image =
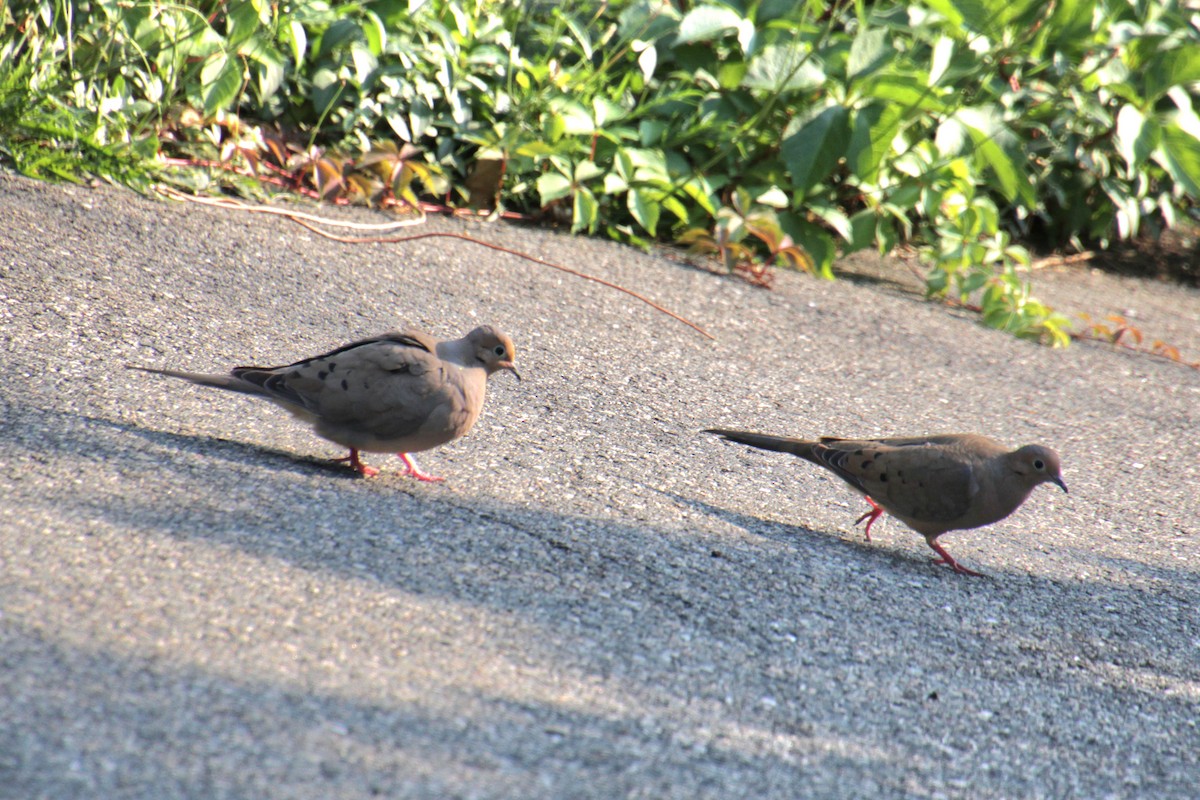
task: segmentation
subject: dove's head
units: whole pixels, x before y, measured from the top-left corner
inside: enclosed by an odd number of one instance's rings
[[[473,349],[475,359],[481,363],[489,376],[500,370],[510,371],[519,381],[521,377],[514,365],[515,349],[511,339],[489,326],[481,326],[468,333],[467,339]]]
[[[1066,485],[1061,476],[1061,463],[1058,454],[1049,448],[1037,445],[1027,445],[1012,453],[1010,459],[1014,471],[1029,483],[1030,487],[1046,482],[1054,483],[1064,491],[1068,491]]]

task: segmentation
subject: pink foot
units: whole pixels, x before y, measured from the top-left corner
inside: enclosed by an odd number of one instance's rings
[[[939,545],[934,540],[929,540],[928,544],[941,558],[934,559],[934,563],[949,566],[957,573],[965,575],[980,577],[984,577],[983,573],[977,572],[962,566],[957,562]]]
[[[349,465],[364,477],[372,477],[379,474],[379,470],[368,465],[362,462],[359,457],[359,451],[351,447],[349,456],[335,460],[335,462],[349,462]]]
[[[401,452],[397,454],[405,466],[405,475],[409,476],[421,481],[430,482],[440,482],[444,480],[444,477],[436,476],[421,471],[410,454]]]
[[[884,514],[884,509],[877,504],[869,497],[864,497],[871,506],[871,510],[865,513],[855,521],[855,525],[860,524],[863,520],[867,520],[865,531],[865,538],[869,543],[871,540],[870,530],[874,521]]]

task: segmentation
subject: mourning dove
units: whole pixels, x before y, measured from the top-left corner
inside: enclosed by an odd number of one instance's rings
[[[360,461],[359,452],[396,452],[403,461],[406,475],[425,481],[443,480],[421,471],[409,454],[433,448],[467,434],[481,413],[488,376],[502,369],[521,379],[513,364],[515,349],[509,337],[485,325],[457,340],[439,341],[419,332],[393,332],[355,342],[324,354],[281,367],[236,367],[228,374],[204,374],[140,367],[131,368],[188,380],[193,383],[266,398],[310,424],[318,435],[350,449],[344,460],[366,478],[379,472]]]
[[[818,442],[722,429],[706,430],[727,440],[766,450],[791,453],[831,471],[865,496],[872,509],[855,521],[867,520],[866,537],[869,542],[871,525],[885,510],[925,537],[928,544],[938,555],[937,563],[946,564],[960,574],[981,575],[958,564],[935,540],[950,530],[975,528],[996,522],[1012,514],[1039,484],[1051,482],[1068,491],[1060,473],[1060,457],[1051,449],[1033,444],[1011,451],[988,437],[970,434],[949,434],[922,437],[856,440],[822,437]]]

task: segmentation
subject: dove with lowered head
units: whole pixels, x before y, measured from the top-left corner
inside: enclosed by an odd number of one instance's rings
[[[426,482],[443,479],[420,471],[410,454],[443,445],[468,433],[482,411],[488,376],[505,369],[520,378],[514,366],[515,349],[509,337],[486,325],[457,340],[438,341],[421,332],[392,332],[348,344],[321,355],[279,367],[236,367],[227,374],[207,374],[141,367],[131,368],[178,378],[197,384],[265,398],[310,424],[318,435],[350,450],[345,460],[364,477],[379,473],[359,459],[360,452],[396,452],[405,465],[405,474]]]

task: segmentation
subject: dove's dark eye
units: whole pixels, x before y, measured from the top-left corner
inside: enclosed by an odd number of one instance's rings
[[[502,345],[498,345],[493,348],[493,352],[496,356],[503,357],[506,355],[506,348]]]
[[[1037,459],[1032,463],[1036,470],[1043,470],[1045,467],[1045,463],[1041,459]]]

